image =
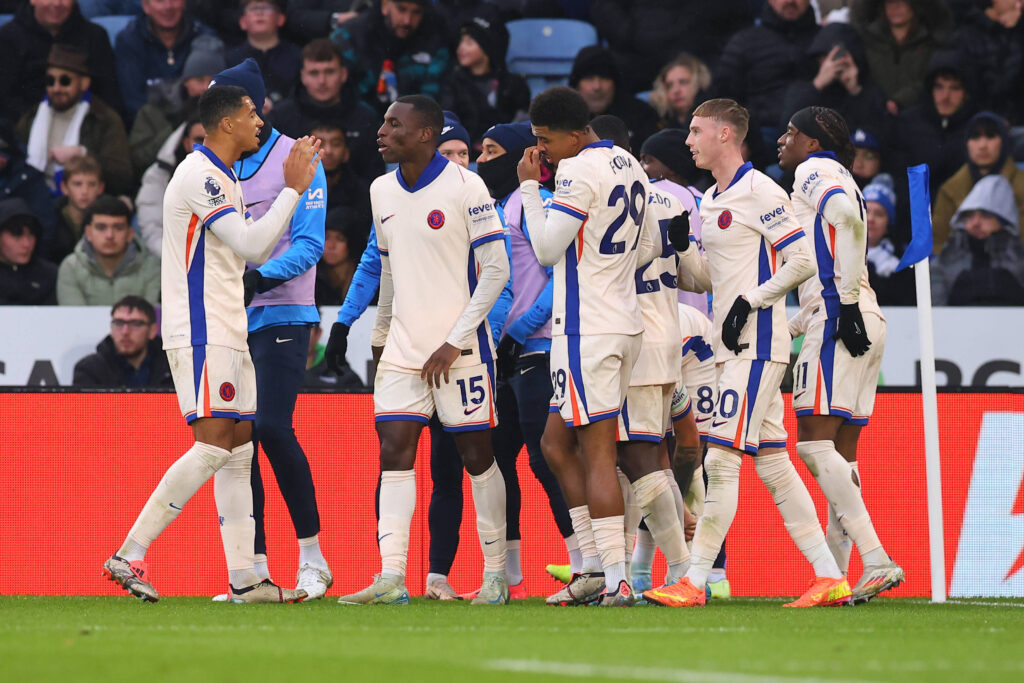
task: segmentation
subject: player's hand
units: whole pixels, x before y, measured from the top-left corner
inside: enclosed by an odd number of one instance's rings
[[[836,334],[834,338],[841,340],[853,358],[861,356],[870,348],[871,342],[868,338],[862,315],[856,302],[849,304],[840,304],[840,310]]]
[[[297,139],[283,165],[285,185],[293,189],[301,195],[309,187],[316,173],[321,141],[310,136],[307,136]]]
[[[514,375],[516,366],[522,347],[515,339],[506,334],[501,340],[496,350],[496,364],[497,376],[499,380],[506,381]]]
[[[688,506],[684,506],[684,523],[683,527],[685,539],[687,542],[691,542],[695,533],[698,520],[698,517],[691,512]]]
[[[819,91],[823,90],[838,78],[843,64],[842,58],[836,58],[840,51],[840,46],[835,44],[820,64],[818,72],[812,82],[813,86]]]
[[[681,252],[686,251],[690,245],[690,219],[688,211],[684,211],[680,214],[672,217],[668,226],[668,238],[670,243],[676,251]]]
[[[726,348],[738,354],[749,346],[748,344],[739,344],[739,338],[751,309],[750,303],[740,295],[734,302],[723,322],[722,329],[722,341]]]
[[[347,363],[346,359],[347,345],[347,338],[350,330],[349,326],[339,322],[335,322],[332,326],[328,341],[325,349],[324,358],[327,367],[332,371],[340,374]]]
[[[517,172],[518,178],[521,183],[527,180],[535,180],[539,182],[541,178],[541,159],[539,150],[536,146],[532,146],[525,149],[523,156],[517,166]]]
[[[244,290],[244,302],[245,308],[249,306],[257,292],[262,279],[262,275],[256,268],[245,272],[242,279]]]
[[[421,379],[425,379],[429,384],[440,389],[442,376],[446,384],[449,383],[449,370],[454,361],[459,357],[461,350],[445,342],[429,358],[421,371]]]

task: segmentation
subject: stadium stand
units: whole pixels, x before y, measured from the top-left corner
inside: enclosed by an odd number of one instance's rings
[[[597,30],[587,22],[569,19],[524,19],[507,22],[510,38],[507,62],[510,71],[525,76],[534,96],[548,87],[567,84],[575,57],[581,48],[598,43]]]

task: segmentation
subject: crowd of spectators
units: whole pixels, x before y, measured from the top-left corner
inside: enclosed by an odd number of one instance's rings
[[[580,49],[565,82],[581,92],[593,115],[613,114],[625,122],[635,155],[652,139],[650,159],[683,184],[706,190],[711,178],[694,167],[684,144],[691,113],[700,101],[719,96],[735,98],[750,109],[752,125],[744,149],[751,160],[785,186],[790,181],[775,163],[776,140],[792,112],[812,104],[833,107],[848,120],[857,155],[852,170],[866,197],[869,273],[883,305],[913,305],[913,281],[894,269],[912,235],[906,167],[927,162],[933,206],[936,301],[944,304],[1003,305],[1023,303],[1022,239],[1018,221],[1024,203],[1024,25],[1020,0],[514,0],[0,0],[0,11],[14,15],[0,29],[6,55],[0,62],[0,304],[80,304],[111,306],[130,295],[158,306],[163,194],[175,166],[205,134],[197,116],[197,100],[216,74],[251,57],[260,65],[267,87],[263,118],[287,136],[318,135],[328,182],[327,246],[317,274],[317,304],[340,304],[369,232],[368,184],[386,169],[376,149],[376,131],[385,108],[398,96],[420,92],[439,99],[454,124],[447,139],[473,162],[491,125],[526,120],[531,94],[527,81],[505,63],[511,37],[506,22],[525,17],[570,17],[591,22],[600,42]],[[132,16],[113,37],[92,18],[128,14]]]

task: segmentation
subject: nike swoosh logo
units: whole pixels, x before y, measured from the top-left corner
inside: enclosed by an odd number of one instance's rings
[[[714,421],[713,423],[712,421],[712,427],[718,427],[722,425],[727,424],[727,421],[723,421],[719,422],[718,421]]]
[[[490,545],[497,542],[502,539],[494,539],[496,540],[489,541],[485,541],[484,544],[486,545]]]
[[[386,222],[391,218],[395,216],[395,214],[392,214],[381,218],[381,224],[385,223]]]
[[[798,399],[807,392],[806,391],[802,391],[793,395],[793,400]]]
[[[177,510],[181,511],[183,508],[176,505],[172,502],[173,503],[169,503],[169,506]]]
[[[392,535],[392,531],[388,533],[378,537],[378,542],[391,535]]]
[[[641,519],[641,522],[643,522],[650,516],[648,515],[643,515]]]
[[[289,342],[294,340],[292,338],[284,339],[279,338],[275,338],[275,342],[279,344]]]
[[[375,593],[375,598],[379,598],[384,596],[387,595],[388,592],[384,592],[382,593]]]
[[[534,367],[527,367],[529,368],[524,368],[520,370],[520,375],[524,375],[534,369],[536,368]]]
[[[478,405],[474,408],[471,409],[467,408],[464,409],[464,415],[468,416],[473,414],[475,412],[483,406]]]
[[[698,423],[704,422],[709,420],[712,418],[706,417],[702,418],[695,418],[695,421]]]
[[[260,200],[258,201],[245,204],[244,208],[247,209],[254,206],[264,203],[265,200]]]

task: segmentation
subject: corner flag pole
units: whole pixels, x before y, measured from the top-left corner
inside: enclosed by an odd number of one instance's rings
[[[925,444],[932,603],[946,602],[946,585],[942,496],[935,360],[929,261],[933,243],[929,185],[929,167],[925,164],[907,169],[910,193],[912,239],[896,271],[914,265],[919,327],[920,361]]]

